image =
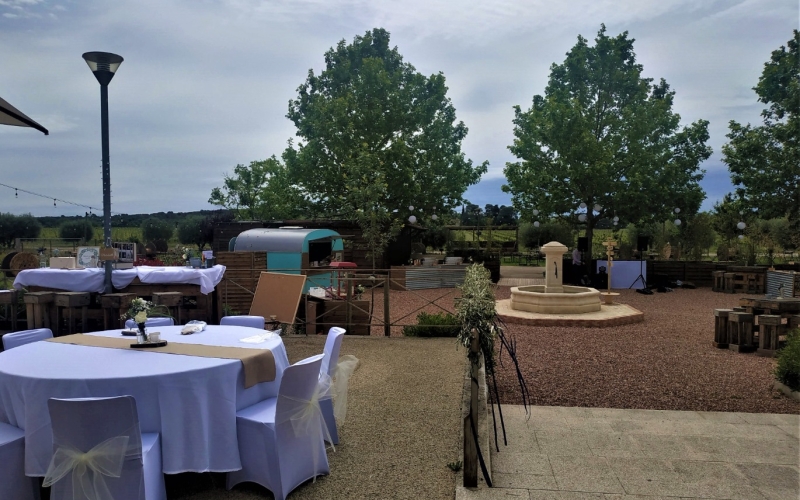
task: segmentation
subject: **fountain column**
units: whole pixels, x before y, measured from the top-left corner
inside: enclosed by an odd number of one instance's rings
[[[545,293],[561,293],[564,291],[563,286],[563,256],[567,251],[567,247],[559,242],[553,241],[541,246],[541,252],[545,254],[546,260],[545,267]]]

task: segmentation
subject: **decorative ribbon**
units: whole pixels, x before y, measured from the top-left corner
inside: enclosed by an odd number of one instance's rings
[[[104,500],[114,500],[106,484],[104,476],[118,478],[121,474],[128,447],[129,435],[115,436],[103,442],[86,452],[82,452],[70,444],[61,445],[56,449],[45,476],[43,486],[48,487],[58,482],[71,471],[72,478],[73,499]]]
[[[312,455],[314,474],[313,482],[315,482],[318,463],[316,445],[323,440],[332,441],[323,417],[319,401],[331,398],[331,378],[326,374],[320,374],[318,382],[310,399],[306,400],[278,394],[278,406],[288,405],[291,409],[280,416],[280,420],[276,420],[276,424],[290,422],[295,436],[300,437],[307,436],[311,438],[310,450]],[[285,401],[281,405],[281,400]]]
[[[349,379],[353,373],[359,366],[359,361],[355,356],[349,355],[341,356],[334,373],[334,377],[332,387],[333,409],[335,420],[340,424],[344,422],[346,416]]]

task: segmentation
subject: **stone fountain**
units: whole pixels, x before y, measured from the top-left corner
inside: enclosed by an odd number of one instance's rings
[[[541,247],[541,252],[546,255],[545,284],[516,287],[511,288],[510,308],[515,310],[546,314],[580,314],[593,312],[601,310],[600,292],[596,289],[588,287],[563,285],[563,256],[567,251],[567,247],[560,243],[554,241],[548,243]]]

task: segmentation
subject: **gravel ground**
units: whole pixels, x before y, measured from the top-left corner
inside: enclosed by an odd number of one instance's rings
[[[353,354],[362,362],[350,381],[346,422],[340,428],[340,445],[328,453],[331,474],[301,486],[289,496],[292,500],[313,499],[400,498],[453,499],[455,477],[446,464],[458,460],[461,392],[465,353],[450,339],[375,338],[347,336],[343,342],[340,355]],[[273,498],[269,491],[251,483],[240,484],[231,491],[224,490],[224,474],[183,474],[167,477],[168,497],[195,500],[229,499],[244,500]],[[291,363],[323,351],[325,336],[284,338]]]
[[[713,309],[735,307],[744,295],[732,295],[712,292],[709,287],[643,295],[631,290],[620,290],[619,302],[631,305],[646,314],[642,323],[610,328],[540,327],[508,325],[517,342],[517,355],[535,405],[769,413],[800,413],[800,403],[790,400],[774,389],[772,372],[776,360],[751,354],[740,354],[712,347],[714,327]],[[498,374],[501,402],[520,403],[517,382],[509,362]],[[510,287],[498,287],[497,299],[510,298]]]
[[[606,328],[540,327],[508,325],[508,330],[516,340],[518,357],[535,405],[712,411],[734,411],[760,413],[800,413],[800,403],[790,400],[773,388],[775,359],[758,356],[754,353],[742,354],[712,347],[714,327],[713,309],[738,307],[739,299],[748,295],[715,293],[708,287],[645,295],[629,290],[615,290],[621,294],[617,301],[630,305],[645,313],[645,322],[625,326]],[[461,295],[457,288],[411,291],[391,291],[390,306],[393,323],[413,324],[419,311],[433,312],[454,311],[454,298]],[[516,375],[510,363],[505,363],[497,375],[502,402],[521,404]],[[383,290],[375,290],[373,316],[383,318]],[[498,300],[510,298],[510,287],[498,286],[495,293]],[[372,336],[383,336],[383,326],[372,326]],[[391,336],[402,336],[402,326],[392,326]]]

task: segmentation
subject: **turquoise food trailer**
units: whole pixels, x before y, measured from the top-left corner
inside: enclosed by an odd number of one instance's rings
[[[276,228],[257,228],[244,231],[230,242],[235,252],[266,252],[266,269],[271,272],[291,274],[305,274],[307,278],[303,293],[307,293],[309,288],[316,287],[328,288],[337,286],[336,279],[337,273],[329,267],[330,262],[341,262],[344,248],[342,237],[335,231],[327,229],[309,229],[291,226]]]

